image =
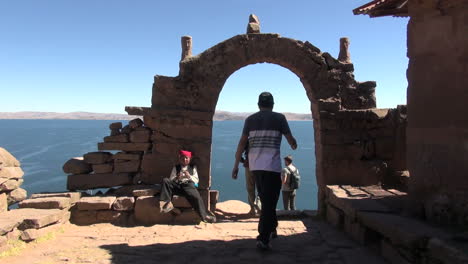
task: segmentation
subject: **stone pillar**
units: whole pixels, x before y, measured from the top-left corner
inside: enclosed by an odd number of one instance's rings
[[[338,58],[339,61],[345,63],[351,63],[351,60],[349,51],[349,47],[350,43],[349,38],[345,37],[341,38],[340,39],[340,50]]]
[[[192,56],[192,37],[190,36],[183,36],[181,39],[182,53],[181,57],[181,61],[187,58]]]

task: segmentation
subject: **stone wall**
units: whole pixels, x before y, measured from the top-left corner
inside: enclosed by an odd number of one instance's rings
[[[408,79],[408,127],[407,132],[408,166],[411,173],[409,191],[414,200],[411,208],[416,213],[434,222],[468,225],[468,117],[466,107],[468,95],[466,85],[468,81],[468,1],[426,1],[409,1],[409,13],[411,17],[408,26],[408,49],[409,65],[407,73]]]
[[[12,155],[5,149],[0,147],[0,213],[7,211],[9,206],[17,203],[25,199],[27,195],[26,191],[20,187],[23,182],[23,177],[24,173],[20,166],[20,162]]]

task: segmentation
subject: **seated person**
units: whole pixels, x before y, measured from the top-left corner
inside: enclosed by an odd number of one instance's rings
[[[174,194],[181,195],[185,197],[204,222],[212,223],[216,221],[215,217],[208,214],[203,201],[196,187],[199,181],[196,166],[190,164],[192,153],[184,150],[179,150],[179,164],[173,168],[169,178],[165,178],[164,177],[160,195],[160,208],[161,212],[167,213],[175,209],[171,201]]]

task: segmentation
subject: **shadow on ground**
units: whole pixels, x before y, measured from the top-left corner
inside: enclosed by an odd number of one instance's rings
[[[178,243],[165,244],[161,243],[139,246],[132,246],[125,244],[104,245],[100,247],[106,249],[111,255],[111,263],[119,264],[134,263],[142,264],[147,263],[251,263],[259,262],[264,263],[338,263],[384,263],[381,259],[367,249],[356,244],[322,221],[308,218],[299,220],[281,220],[280,226],[288,226],[287,221],[295,221],[296,226],[302,222],[306,229],[299,233],[295,233],[290,229],[279,229],[280,236],[272,241],[273,250],[267,251],[257,250],[255,237],[248,238],[239,236],[239,238],[228,241],[214,237],[210,240],[195,240]]]

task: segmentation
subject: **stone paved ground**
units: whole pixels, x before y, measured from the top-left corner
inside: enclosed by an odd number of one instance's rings
[[[110,224],[99,224],[88,226],[65,225],[63,233],[58,233],[55,238],[50,240],[28,245],[19,256],[12,256],[0,259],[0,263],[19,264],[27,263],[34,264],[63,263],[94,263],[98,264],[111,263],[119,264],[130,263],[144,264],[149,263],[258,263],[325,263],[332,264],[373,263],[385,263],[381,257],[352,241],[339,231],[322,221],[313,218],[291,219],[284,219],[280,221],[278,229],[279,237],[272,242],[273,250],[265,252],[260,251],[255,248],[255,241],[258,218],[249,218],[241,214],[228,214],[217,223],[181,226],[157,225],[146,227],[141,226],[128,228],[115,226]]]

